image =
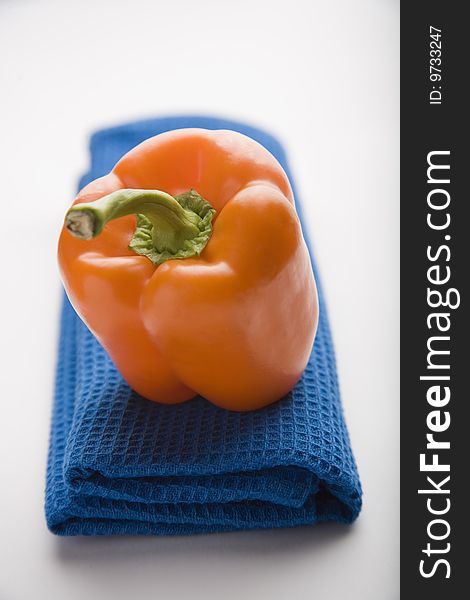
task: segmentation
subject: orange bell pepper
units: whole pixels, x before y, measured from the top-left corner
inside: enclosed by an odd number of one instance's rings
[[[106,350],[129,385],[145,398],[163,403],[179,403],[199,395],[226,409],[245,411],[268,405],[286,395],[300,378],[310,356],[318,319],[318,303],[314,278],[288,179],[281,166],[267,150],[251,139],[234,131],[187,129],[163,133],[140,144],[121,159],[109,174],[92,182],[81,191],[67,215],[59,243],[59,262],[64,285],[74,308]]]

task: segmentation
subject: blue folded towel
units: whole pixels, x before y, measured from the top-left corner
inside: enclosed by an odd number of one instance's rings
[[[200,398],[175,406],[158,405],[139,396],[128,387],[105,352],[65,299],[62,312],[55,398],[49,453],[45,506],[48,528],[58,535],[185,534],[260,528],[288,527],[325,521],[353,522],[361,508],[361,488],[341,408],[333,349],[323,297],[319,288],[320,321],[311,359],[301,380],[292,392],[278,403],[254,412],[240,414],[220,409]],[[260,142],[277,158],[289,175],[284,151],[275,139],[262,131],[235,122],[203,117],[176,117],[133,123],[97,132],[91,139],[91,169],[80,183],[80,187],[109,171],[121,156],[144,139],[168,130],[190,127],[236,130]]]

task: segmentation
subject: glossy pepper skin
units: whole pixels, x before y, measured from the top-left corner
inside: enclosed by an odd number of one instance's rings
[[[225,130],[183,129],[161,134],[140,144],[123,157],[109,174],[86,185],[73,204],[91,203],[120,189],[162,190],[173,196],[195,189],[216,210],[211,237],[199,256],[165,261],[159,266],[128,248],[136,227],[136,216],[130,215],[110,221],[98,236],[88,240],[77,239],[64,227],[59,240],[59,264],[66,291],[77,312],[106,350],[129,385],[145,398],[163,403],[180,403],[199,394],[220,407],[237,411],[253,410],[277,401],[290,391],[301,376],[310,355],[318,321],[317,293],[308,252],[303,239],[290,185],[282,168],[270,153],[255,141],[239,133]]]

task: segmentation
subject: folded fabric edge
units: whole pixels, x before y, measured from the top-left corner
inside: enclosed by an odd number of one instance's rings
[[[276,505],[268,502],[236,502],[224,504],[160,505],[150,505],[133,502],[125,503],[125,508],[118,502],[108,499],[93,498],[90,505],[90,498],[79,496],[72,497],[70,505],[67,509],[51,513],[48,517],[48,526],[51,532],[59,536],[80,535],[179,535],[244,530],[294,527],[304,525],[312,525],[328,521],[349,524],[353,522],[357,515],[357,511],[348,512],[340,502],[331,501],[325,513],[318,512],[318,493],[310,496],[305,506],[299,509],[293,509]]]
[[[136,482],[149,480],[153,482],[165,484],[172,482],[176,484],[181,480],[202,481],[206,478],[226,477],[231,475],[250,479],[265,475],[276,476],[279,484],[299,485],[302,489],[307,490],[298,506],[302,505],[308,496],[320,486],[324,487],[331,495],[348,505],[360,499],[362,492],[360,484],[355,486],[348,475],[344,475],[338,468],[335,474],[328,465],[323,466],[323,462],[316,454],[297,450],[285,454],[282,458],[276,455],[277,464],[274,468],[268,463],[265,451],[257,457],[250,451],[251,464],[249,469],[242,471],[231,471],[226,467],[222,469],[214,468],[214,465],[191,463],[191,475],[186,474],[187,464],[180,465],[176,456],[174,462],[163,465],[103,465],[97,470],[96,465],[83,463],[74,465],[65,463],[64,468],[64,481],[73,492],[80,491],[89,481],[116,482],[122,481],[123,486],[128,481]]]
[[[305,526],[317,525],[322,523],[333,522],[349,525],[351,521],[339,518],[335,520],[320,518],[313,522],[299,520],[298,522],[291,520],[270,525],[250,523],[242,524],[237,527],[220,525],[214,526],[206,525],[196,527],[190,524],[147,523],[130,520],[126,521],[122,520],[116,521],[110,519],[88,518],[80,517],[71,517],[49,528],[52,533],[60,537],[93,537],[100,536],[105,537],[124,536],[132,537],[137,536],[178,536],[199,535],[228,532],[273,529],[290,529]]]
[[[349,524],[353,522],[359,514],[361,506],[360,491],[341,488],[332,491],[322,483],[315,482],[311,488],[306,490],[306,498],[302,505],[290,506],[276,502],[273,495],[270,502],[263,498],[234,499],[227,502],[178,502],[162,503],[146,501],[136,501],[135,488],[127,498],[120,488],[112,490],[113,480],[104,480],[101,488],[86,481],[76,482],[74,490],[70,489],[69,503],[66,507],[55,512],[50,506],[46,516],[49,529],[56,535],[89,535],[100,530],[99,523],[103,525],[103,535],[135,533],[136,527],[132,528],[128,523],[138,524],[138,529],[147,528],[145,533],[167,535],[171,533],[183,534],[184,528],[190,527],[191,532],[198,533],[244,529],[271,528],[310,525],[320,522],[333,521]],[[131,479],[131,483],[137,483],[137,479]],[[131,513],[134,519],[129,519]]]
[[[135,474],[127,477],[106,474],[96,469],[77,468],[65,474],[65,483],[73,494],[115,499],[116,500],[163,504],[170,502],[182,504],[239,502],[246,501],[268,501],[278,505],[294,508],[301,508],[311,494],[317,491],[319,486],[318,479],[312,472],[294,467],[274,467],[253,471],[202,475],[188,474],[173,476],[139,476]]]

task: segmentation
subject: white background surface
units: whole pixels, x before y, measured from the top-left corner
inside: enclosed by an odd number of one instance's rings
[[[0,0],[0,76],[1,86],[0,137],[2,234],[1,311],[2,417],[0,421],[0,600],[155,599],[313,598],[379,600],[398,599],[398,121],[399,13],[397,0],[288,1],[258,0],[75,1],[71,2]],[[60,287],[55,258],[56,241],[65,208],[74,196],[76,179],[87,166],[87,135],[97,128],[133,119],[189,112],[241,119],[272,131],[284,142],[299,189],[325,287],[337,353],[344,408],[364,488],[364,510],[353,527],[334,526],[168,539],[56,539],[46,530],[43,513],[43,490],[55,360]]]

